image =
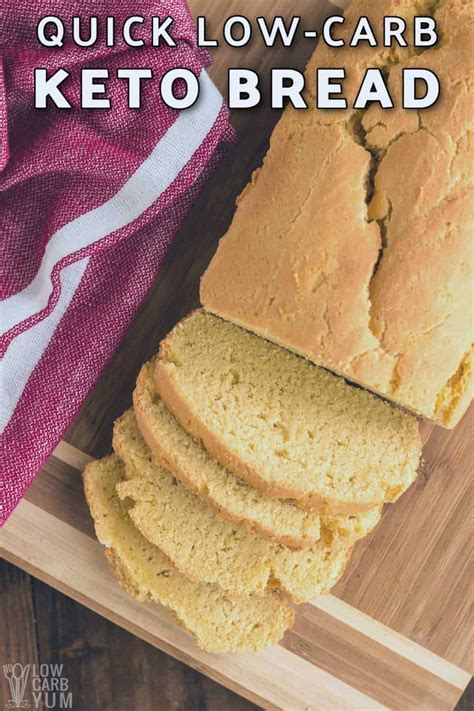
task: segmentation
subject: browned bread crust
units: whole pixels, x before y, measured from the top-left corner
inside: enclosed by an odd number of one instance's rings
[[[321,43],[307,66],[308,86],[313,87],[317,67],[346,67],[345,94],[351,107],[367,67],[384,67],[396,108],[383,111],[375,104],[363,111],[286,110],[274,132],[267,157],[239,198],[234,218],[201,282],[201,301],[205,308],[282,345],[446,427],[453,427],[465,411],[472,397],[472,172],[472,61],[468,61],[474,45],[474,5],[468,0],[390,0],[353,0],[339,35],[348,41],[358,17],[368,15],[375,30],[382,28],[384,14],[406,17],[434,12],[441,38],[439,45],[425,50],[360,46],[332,49]],[[402,68],[427,67],[438,75],[442,88],[441,99],[427,111],[406,111],[401,106]],[[306,99],[314,104],[311,88]]]

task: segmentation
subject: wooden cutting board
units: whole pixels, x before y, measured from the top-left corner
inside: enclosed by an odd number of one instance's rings
[[[349,569],[332,593],[298,609],[296,625],[279,646],[256,655],[210,655],[203,653],[160,607],[134,602],[116,583],[107,568],[101,547],[96,541],[82,492],[80,472],[90,456],[98,457],[110,451],[112,421],[128,407],[139,366],[155,352],[162,337],[179,318],[197,304],[198,281],[232,215],[234,201],[253,168],[260,163],[279,113],[264,106],[232,116],[240,139],[210,181],[186,221],[155,286],[124,341],[123,346],[87,400],[73,426],[28,491],[27,495],[0,533],[0,548],[5,558],[172,655],[264,707],[292,710],[383,709],[452,709],[468,683],[473,660],[471,628],[472,578],[469,567],[472,538],[470,479],[473,462],[469,447],[474,413],[473,408],[452,433],[423,423],[424,462],[417,482],[397,504],[388,507],[378,528],[364,541],[357,544]],[[234,0],[226,3],[194,0],[190,3],[194,13],[207,15],[209,32],[219,35],[223,20],[231,14],[301,16],[304,29],[316,28],[326,6],[311,0],[290,3],[279,0]],[[215,51],[211,76],[225,92],[227,67],[243,65],[258,70],[263,79],[273,65],[302,68],[314,45],[308,40],[300,40],[290,50],[280,47],[269,50],[256,38],[246,50],[231,50],[221,44]]]

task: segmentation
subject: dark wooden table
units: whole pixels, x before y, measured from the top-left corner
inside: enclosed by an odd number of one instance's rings
[[[0,663],[64,664],[63,674],[68,680],[73,700],[73,709],[88,711],[168,710],[251,711],[256,706],[134,636],[8,563],[0,561]],[[5,676],[1,673],[0,707],[3,709],[9,698],[9,689]],[[47,707],[40,705],[41,711]]]

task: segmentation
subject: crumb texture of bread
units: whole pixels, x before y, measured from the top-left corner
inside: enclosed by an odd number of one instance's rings
[[[309,547],[320,538],[320,521],[318,515],[300,510],[294,504],[266,497],[262,493],[234,476],[207,453],[204,447],[193,439],[180,425],[156,392],[154,385],[153,367],[151,363],[144,366],[138,378],[134,396],[134,408],[142,434],[154,455],[156,461],[164,466],[186,486],[232,522],[244,524],[251,533],[297,548]],[[127,429],[129,438],[133,426],[130,415],[125,414],[122,430]]]
[[[306,602],[329,591],[341,577],[354,541],[324,528],[318,542],[310,549],[297,550],[251,535],[242,524],[233,524],[222,518],[204,502],[186,488],[167,471],[159,466],[135,468],[130,458],[126,458],[125,467],[126,481],[118,483],[117,490],[120,498],[133,500],[129,514],[137,529],[154,545],[164,552],[184,575],[193,581],[216,584],[233,595],[261,594],[269,589],[278,588],[296,603]]]
[[[270,498],[236,477],[207,452],[201,443],[194,440],[181,426],[168,409],[156,391],[153,374],[155,364],[151,362],[144,365],[138,377],[134,397],[134,410],[137,420],[130,411],[117,421],[114,428],[114,449],[121,458],[130,460],[139,471],[146,456],[137,436],[137,422],[143,437],[153,453],[153,460],[167,469],[188,488],[213,507],[215,511],[234,523],[242,523],[252,533],[296,549],[311,547],[321,536],[321,524],[336,533],[354,541],[366,535],[380,519],[381,506],[358,514],[320,519],[318,514],[297,508],[294,501]]]
[[[307,67],[307,103],[315,106],[314,79],[318,67],[345,67],[344,91],[349,109],[336,111],[296,110],[288,106],[273,133],[267,155],[238,200],[235,216],[202,280],[201,303],[208,310],[288,348],[441,425],[453,428],[472,400],[473,283],[472,234],[473,196],[473,132],[472,87],[473,61],[469,61],[474,43],[474,4],[469,0],[353,0],[345,13],[345,22],[338,31],[347,46],[333,49],[320,42]],[[414,48],[411,37],[407,48],[384,46],[380,35],[384,15],[403,17],[411,28],[414,15],[434,15],[440,39],[434,48]],[[402,109],[402,70],[414,67],[430,69],[438,76],[442,90],[438,102],[427,110],[410,111]],[[365,111],[351,108],[367,67],[382,68],[396,108],[383,110],[373,102]],[[355,24],[363,14],[369,18],[379,40],[378,48],[348,46]]]
[[[421,445],[416,418],[296,355],[201,309],[192,313],[176,326],[162,343],[155,369],[155,385],[160,395],[184,428],[197,439],[201,439],[209,453],[236,475],[273,497],[297,499],[300,506],[316,510],[325,515],[357,513],[397,499],[415,479],[421,451]]]
[[[232,597],[217,586],[193,582],[180,573],[167,556],[157,547],[151,544],[134,526],[128,514],[130,502],[120,500],[115,489],[124,480],[124,466],[116,456],[111,456],[88,465],[84,473],[84,485],[87,501],[93,517],[98,538],[107,548],[106,554],[111,567],[123,587],[140,600],[149,600],[162,604],[175,616],[179,623],[195,636],[199,645],[208,652],[254,652],[277,643],[294,621],[294,612],[282,596],[274,592],[239,598]]]

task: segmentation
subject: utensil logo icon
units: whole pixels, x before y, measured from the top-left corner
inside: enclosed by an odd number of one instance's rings
[[[18,663],[13,664],[3,664],[3,670],[9,684],[11,697],[5,706],[5,708],[12,709],[29,708],[30,704],[24,698],[25,689],[30,669],[30,664],[22,665]]]

